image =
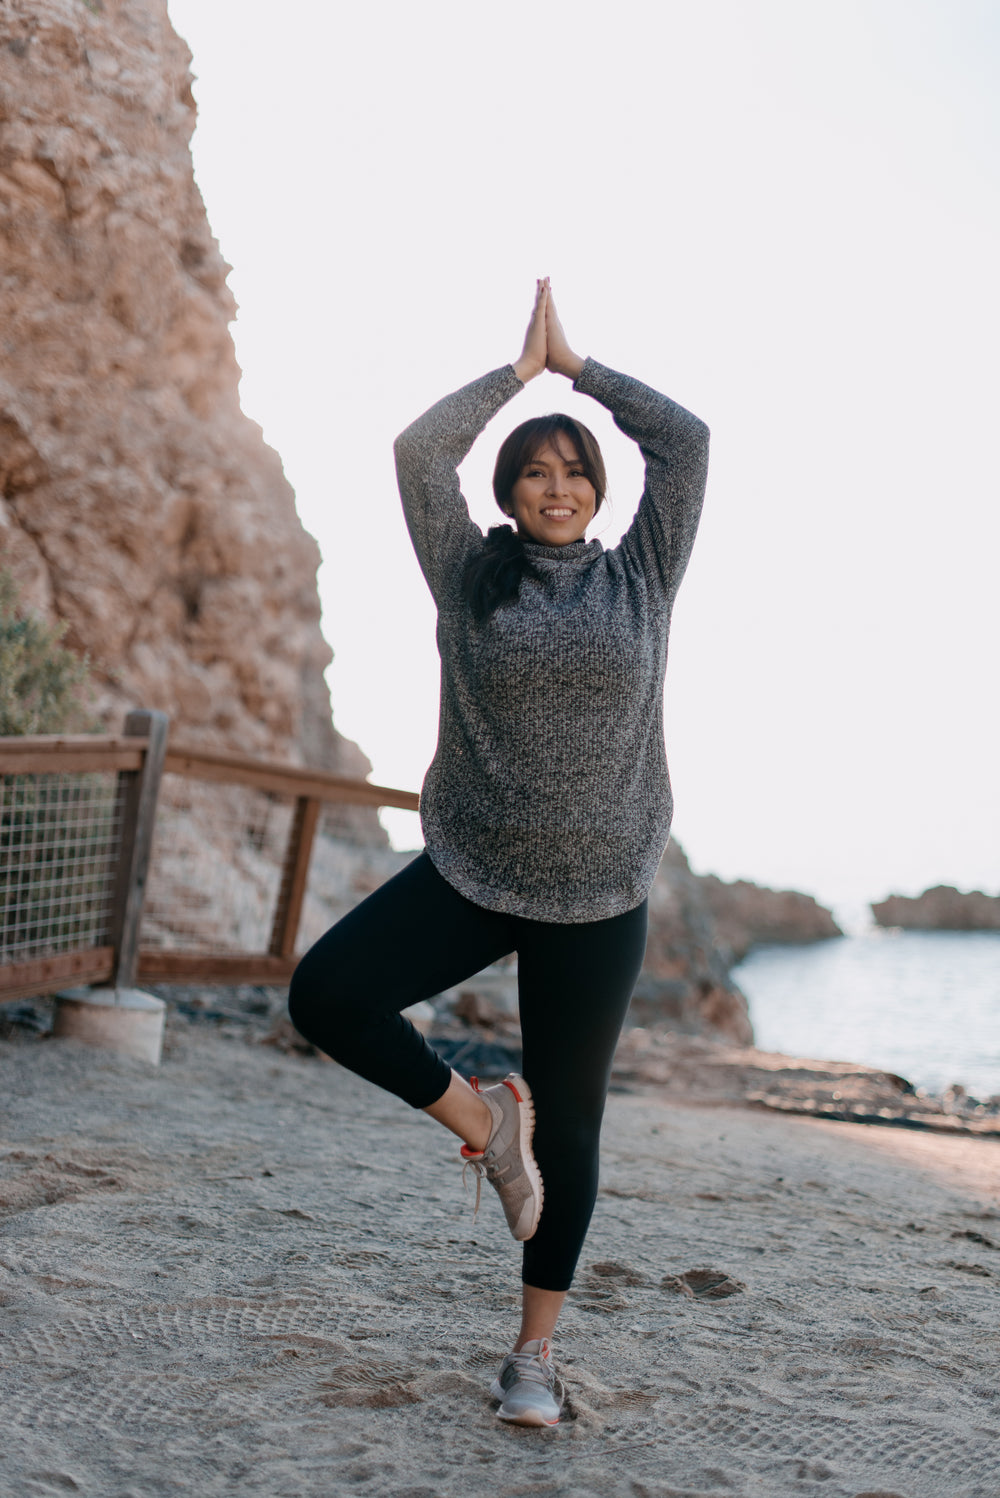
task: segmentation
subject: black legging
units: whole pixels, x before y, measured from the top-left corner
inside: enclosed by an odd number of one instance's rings
[[[581,924],[555,924],[500,914],[478,906],[455,891],[423,853],[326,933],[302,959],[293,977],[288,1006],[296,1029],[338,1062],[420,1109],[441,1098],[450,1083],[451,1070],[399,1011],[454,986],[510,952],[517,951],[523,1072],[536,1104],[534,1151],[544,1184],[544,1206],[537,1232],[524,1246],[522,1278],[528,1285],[561,1292],[570,1286],[596,1199],[600,1132],[613,1055],[646,947],[647,903],[614,918]]]

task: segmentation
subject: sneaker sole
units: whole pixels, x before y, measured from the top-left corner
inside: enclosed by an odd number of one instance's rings
[[[515,1234],[515,1241],[524,1242],[529,1240],[537,1229],[544,1202],[544,1184],[532,1150],[532,1142],[535,1124],[534,1104],[530,1088],[524,1079],[519,1074],[513,1074],[513,1079],[504,1079],[504,1084],[510,1088],[519,1104],[519,1142],[524,1169],[536,1197],[536,1208],[529,1224],[528,1230],[519,1236]]]
[[[509,1423],[515,1423],[525,1427],[536,1428],[553,1428],[561,1423],[558,1417],[553,1420],[545,1419],[540,1414],[526,1412],[516,1415],[505,1414],[502,1408],[496,1412],[498,1418]]]

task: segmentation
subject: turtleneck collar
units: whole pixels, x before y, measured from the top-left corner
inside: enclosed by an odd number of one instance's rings
[[[524,554],[532,561],[550,561],[580,564],[589,564],[602,554],[603,548],[601,541],[597,539],[587,541],[582,539],[568,544],[550,546],[535,542],[523,541]]]

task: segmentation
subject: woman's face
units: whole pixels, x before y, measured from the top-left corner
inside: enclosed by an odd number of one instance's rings
[[[567,436],[560,435],[558,449],[549,441],[524,467],[511,492],[511,505],[508,512],[516,522],[518,532],[523,538],[547,545],[564,545],[581,539],[596,510],[596,491],[582,468],[575,446]]]

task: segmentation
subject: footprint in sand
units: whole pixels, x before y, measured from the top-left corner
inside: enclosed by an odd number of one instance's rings
[[[1000,1246],[987,1236],[977,1231],[967,1229],[954,1231],[950,1234],[952,1239],[966,1239],[978,1245],[992,1249],[998,1249]]]
[[[570,1378],[565,1384],[565,1400],[562,1417],[563,1424],[573,1423],[592,1434],[597,1434],[604,1430],[609,1420],[614,1421],[623,1416],[647,1415],[661,1397],[662,1391],[627,1387],[607,1387],[586,1370],[574,1366],[570,1371]]]
[[[629,1304],[628,1298],[623,1292],[626,1287],[643,1287],[649,1284],[647,1277],[627,1264],[616,1261],[600,1261],[588,1265],[580,1277],[574,1303],[583,1309],[611,1312],[625,1310]]]
[[[661,1289],[671,1293],[678,1293],[690,1298],[701,1300],[719,1299],[747,1291],[747,1286],[724,1271],[712,1268],[691,1269],[680,1274],[668,1274],[661,1280]]]
[[[410,1387],[413,1381],[413,1369],[377,1363],[353,1361],[332,1369],[329,1377],[320,1383],[320,1402],[329,1407],[356,1407],[387,1408],[420,1402],[420,1395]]]
[[[96,1192],[120,1191],[151,1181],[151,1173],[149,1167],[120,1151],[110,1150],[106,1158],[84,1150],[54,1154],[18,1150],[5,1152],[0,1162],[0,1216],[14,1215],[71,1200]]]
[[[352,1360],[334,1368],[318,1386],[322,1390],[319,1401],[329,1407],[392,1408],[447,1396],[453,1401],[458,1397],[482,1405],[486,1399],[485,1382],[458,1369],[414,1371],[413,1367],[380,1362]]]
[[[648,1284],[647,1277],[641,1272],[622,1262],[616,1261],[598,1261],[587,1266],[587,1274],[600,1280],[617,1282],[629,1286],[643,1286]]]

